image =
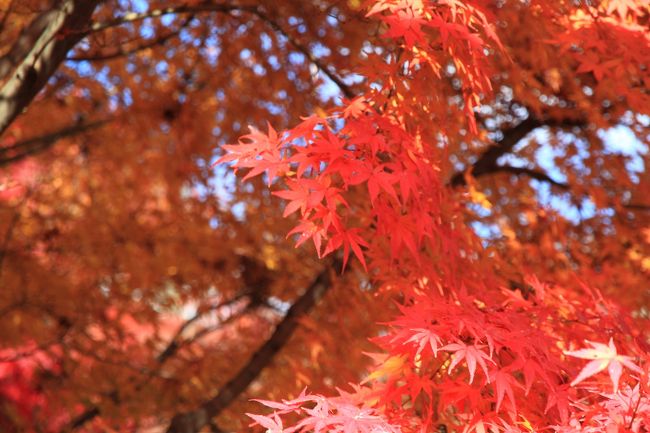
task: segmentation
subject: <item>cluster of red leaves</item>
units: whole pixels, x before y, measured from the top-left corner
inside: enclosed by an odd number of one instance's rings
[[[565,18],[567,30],[556,38],[562,54],[573,56],[579,65],[577,73],[592,72],[597,81],[596,92],[611,92],[615,95],[621,95],[625,97],[630,109],[636,112],[644,112],[650,102],[647,90],[650,86],[650,76],[647,72],[647,65],[650,60],[650,33],[645,25],[630,17],[636,16],[640,17],[650,15],[650,5],[646,2],[616,0],[601,3],[600,7],[590,7],[578,10]]]
[[[375,410],[365,405],[361,397],[363,394],[359,388],[355,394],[350,394],[342,392],[340,397],[328,398],[320,395],[308,394],[304,391],[296,399],[284,400],[280,403],[271,401],[255,400],[276,410],[271,417],[252,414],[247,414],[271,433],[310,431],[326,431],[364,433],[399,433],[399,428],[388,423]],[[289,413],[307,414],[304,418],[293,427],[284,428],[281,416]]]
[[[420,392],[427,396],[418,403],[428,415],[425,419],[454,423],[454,419],[463,419],[467,430],[524,431],[532,425],[535,429],[553,427],[558,431],[575,431],[577,425],[585,431],[600,431],[605,428],[623,431],[635,421],[640,425],[650,421],[648,408],[632,411],[612,404],[612,400],[621,400],[636,388],[639,406],[648,399],[648,347],[640,333],[632,333],[630,320],[614,305],[605,301],[599,294],[586,288],[581,292],[543,285],[533,278],[529,283],[531,294],[525,298],[518,290],[502,289],[500,294],[486,287],[483,295],[469,295],[460,290],[451,297],[440,296],[429,290],[417,295],[402,308],[402,314],[393,324],[395,331],[377,341],[390,353],[403,359],[402,370],[378,387],[386,407],[396,407],[400,395],[408,395],[416,403]],[[611,336],[608,344],[588,343],[592,348],[572,350],[584,346],[584,341],[601,339],[607,334],[618,336],[616,344],[631,356],[620,355]],[[608,374],[598,374],[606,369]]]
[[[11,431],[18,426],[25,432],[38,431],[57,431],[67,420],[67,416],[59,411],[53,411],[46,396],[39,387],[39,374],[55,373],[58,369],[51,356],[35,347],[23,347],[20,352],[15,350],[3,350],[0,354],[0,402],[0,429],[7,429]],[[46,426],[33,424],[33,420],[37,419],[37,414],[46,415],[49,421]]]
[[[252,415],[257,422],[273,432],[310,431],[356,432],[431,431],[439,424],[458,426],[465,432],[514,432],[552,429],[558,432],[650,431],[650,349],[626,312],[584,285],[568,289],[543,283],[531,276],[523,293],[481,270],[471,252],[479,244],[462,226],[455,203],[445,188],[440,167],[444,152],[444,140],[431,144],[405,126],[399,105],[384,104],[380,92],[375,88],[326,119],[312,116],[291,130],[278,133],[269,126],[268,135],[254,130],[237,145],[224,146],[228,153],[218,162],[234,162],[234,168],[250,168],[246,178],[266,173],[269,185],[287,185],[275,194],[287,201],[285,216],[298,212],[301,220],[290,234],[298,234],[297,245],[312,239],[320,257],[341,249],[346,263],[352,251],[382,289],[401,293],[403,303],[389,333],[375,340],[385,352],[358,392],[331,399],[309,395],[284,403],[263,402],[276,411],[270,416]],[[411,51],[411,58],[436,70],[451,60],[464,81],[465,107],[471,129],[474,109],[480,93],[490,91],[485,40],[499,46],[487,18],[473,2],[424,2],[415,0],[371,1],[369,16],[377,16],[388,28],[384,35],[403,42],[402,49]],[[301,413],[302,421],[284,428],[281,416],[289,412]],[[361,415],[349,416],[351,404]]]
[[[288,201],[284,216],[300,211],[300,223],[289,233],[298,235],[297,245],[312,239],[320,256],[324,256],[342,247],[346,264],[351,251],[366,266],[362,248],[369,247],[369,225],[377,235],[389,241],[391,255],[396,258],[405,247],[417,260],[423,239],[438,237],[433,222],[439,218],[440,205],[435,199],[441,189],[435,163],[426,157],[425,146],[388,118],[373,111],[364,109],[359,101],[355,101],[346,110],[333,116],[330,120],[343,120],[344,126],[334,134],[326,119],[312,116],[290,131],[278,135],[270,126],[268,136],[253,129],[250,135],[243,136],[241,144],[223,146],[229,153],[218,162],[236,161],[235,168],[254,168],[247,174],[246,178],[267,171],[269,185],[281,174],[289,188],[273,193]],[[365,192],[369,206],[358,206],[359,200],[347,201],[346,196],[357,197]]]
[[[491,48],[490,43],[502,48],[493,26],[480,2],[448,0],[437,2],[428,2],[421,0],[372,0],[367,2],[369,9],[367,15],[377,18],[386,25],[385,37],[403,41],[403,49],[409,52],[412,58],[408,65],[409,69],[430,68],[435,76],[442,79],[441,70],[451,62],[455,68],[463,86],[464,108],[471,129],[476,130],[473,111],[479,104],[481,95],[489,93],[491,89],[486,58]]]

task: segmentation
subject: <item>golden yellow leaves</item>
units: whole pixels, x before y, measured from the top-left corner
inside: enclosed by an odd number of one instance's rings
[[[406,357],[398,355],[393,356],[374,354],[371,356],[380,364],[373,369],[369,375],[364,379],[364,383],[374,381],[379,379],[388,380],[392,377],[396,376],[400,376],[405,368],[409,368],[406,364]]]

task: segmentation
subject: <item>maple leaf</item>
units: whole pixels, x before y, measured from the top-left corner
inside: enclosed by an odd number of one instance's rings
[[[382,226],[389,237],[390,241],[390,249],[392,257],[398,257],[403,244],[414,258],[418,259],[418,241],[415,235],[416,225],[413,221],[413,217],[406,216],[402,217],[395,217],[384,210],[386,206],[379,208],[377,212],[381,218]]]
[[[322,240],[327,238],[327,231],[310,220],[303,220],[287,234],[287,238],[295,234],[299,234],[299,236],[295,246],[297,248],[309,239],[313,240],[318,256],[321,257],[330,253],[321,254]]]
[[[300,209],[302,217],[313,209],[318,207],[325,200],[328,208],[335,209],[337,204],[348,205],[340,194],[341,190],[330,186],[331,182],[329,176],[321,179],[304,179],[300,181],[292,181],[288,182],[289,190],[276,191],[272,194],[289,201],[282,216],[286,217]]]
[[[641,391],[641,384],[639,381],[634,388],[627,386],[621,391],[611,394],[605,394],[604,396],[610,399],[603,404],[609,410],[621,412],[628,414],[633,413],[650,415],[650,394]],[[632,431],[637,431],[637,429],[632,429]]]
[[[268,128],[268,133],[264,134],[253,126],[249,126],[250,133],[241,137],[238,144],[234,145],[223,145],[222,148],[228,153],[217,160],[213,165],[229,162],[236,161],[234,165],[235,169],[244,168],[253,168],[245,175],[244,180],[247,180],[260,174],[266,171],[268,172],[268,185],[270,186],[273,180],[277,177],[279,173],[286,171],[288,167],[288,163],[282,160],[280,150],[282,144],[277,133],[269,123]]]
[[[301,118],[302,122],[287,132],[286,137],[286,141],[291,142],[300,139],[307,139],[311,137],[314,132],[327,128],[326,119],[316,115],[309,115],[311,116]]]
[[[404,380],[408,385],[409,390],[410,390],[409,394],[411,401],[415,401],[415,400],[421,392],[424,392],[427,397],[431,398],[433,392],[434,384],[434,380],[427,375],[412,374],[408,374]]]
[[[481,350],[487,346],[483,345],[467,345],[462,342],[445,345],[439,349],[453,352],[451,364],[449,366],[448,371],[450,375],[454,368],[458,364],[463,360],[465,360],[470,374],[470,385],[473,381],[477,364],[480,365],[487,379],[488,383],[490,382],[490,378],[485,360],[495,363],[490,357],[490,356]]]
[[[190,392],[196,407],[209,407],[215,393],[225,395],[224,408],[248,389],[265,398],[293,391],[296,380],[322,385],[362,377],[366,364],[355,358],[366,333],[375,335],[387,359],[384,373],[354,390],[358,395],[332,398],[310,395],[279,403],[261,400],[274,413],[255,419],[269,431],[371,433],[435,431],[438,422],[461,432],[534,432],[533,424],[560,432],[648,432],[648,384],[644,374],[632,390],[636,366],[647,368],[646,324],[576,283],[573,273],[636,309],[648,286],[648,246],[643,240],[646,173],[634,172],[599,145],[566,145],[592,141],[594,134],[615,126],[648,143],[649,87],[648,0],[554,1],[377,0],[266,2],[218,2],[179,0],[137,11],[136,2],[5,0],[2,15],[2,97],[0,160],[0,245],[2,348],[33,340],[58,365],[79,368],[72,376],[37,364],[22,373],[0,359],[0,431],[65,430],[48,414],[51,406],[67,421],[92,420],[97,395],[120,395],[115,418],[94,420],[125,432],[157,415],[152,389],[171,397]],[[298,244],[313,240],[318,256],[338,249],[347,261],[353,253],[370,272],[355,270],[331,285],[335,293],[318,307],[308,331],[290,337],[298,314],[306,325],[313,298],[297,294],[317,266],[300,251],[292,251],[280,239],[286,223],[265,189],[228,176],[220,186],[204,162],[213,150],[212,138],[239,135],[241,122],[262,124],[268,117],[281,126],[307,112],[316,112],[285,132],[256,130],[219,149],[221,159],[249,179],[261,175],[269,183],[280,177],[284,216],[299,220],[290,232]],[[571,201],[590,191],[598,218],[582,218],[578,227],[567,221],[563,210],[540,209],[545,195],[521,173],[502,176],[511,155],[531,163],[548,148],[564,153],[552,161],[574,187],[550,192],[552,202],[560,193]],[[561,353],[571,342],[610,334],[631,340],[626,358],[605,344],[574,352],[586,362]],[[263,300],[295,300],[287,313],[247,307],[250,296],[218,309],[210,308],[216,291],[221,302],[241,294],[244,287]],[[162,387],[141,387],[152,379],[141,367],[163,362],[172,366]],[[116,128],[78,129],[78,116],[115,118]],[[277,350],[288,341],[316,335],[318,350]],[[474,166],[482,184],[449,185],[449,179]],[[509,228],[504,239],[472,231],[475,222]],[[530,290],[518,280],[530,270],[550,283]],[[239,366],[220,391],[206,377],[232,370],[233,361]],[[328,89],[338,86],[348,99],[325,107]],[[227,410],[218,418],[227,426],[242,425],[238,410]],[[397,309],[401,316],[390,329],[374,328]],[[65,26],[54,38],[31,38],[59,23]],[[260,343],[275,355],[245,361]],[[185,323],[179,313],[197,302],[197,318]],[[81,7],[48,9],[31,3],[73,3]],[[465,211],[472,200],[484,207],[483,218]],[[187,410],[164,397],[169,415]],[[562,380],[575,367],[577,390]],[[624,193],[613,205],[605,188]],[[192,418],[201,424],[215,416],[199,412]],[[22,177],[15,163],[34,166]],[[561,267],[551,263],[556,256],[571,259]],[[487,377],[473,385],[478,367]],[[66,352],[56,337],[65,330]],[[281,368],[260,373],[270,361]],[[267,332],[272,314],[278,332]],[[200,356],[216,350],[233,356]],[[90,23],[95,36],[81,39]],[[241,219],[233,203],[246,206]],[[355,94],[344,84],[353,77]],[[130,382],[143,392],[128,392]],[[170,330],[166,314],[175,314]]]
[[[399,203],[399,200],[395,188],[393,187],[393,183],[397,182],[398,178],[395,174],[384,171],[384,166],[377,166],[369,177],[367,183],[368,190],[370,195],[371,201],[373,205],[382,189],[389,194],[389,196]]]
[[[436,356],[437,358],[438,346],[441,342],[440,337],[428,329],[421,328],[411,329],[414,333],[406,342],[418,342],[418,349],[415,355],[419,355],[424,349],[428,344],[435,358]]]
[[[224,145],[221,147],[230,153],[223,156],[213,164],[216,165],[226,162],[237,160],[245,161],[252,164],[256,158],[267,152],[270,154],[277,154],[279,143],[277,133],[269,123],[268,128],[268,134],[263,133],[253,126],[249,126],[250,133],[243,136],[239,139],[239,144],[235,145]]]
[[[383,35],[386,37],[396,38],[403,37],[405,42],[408,47],[414,46],[416,42],[419,42],[423,40],[423,34],[421,28],[427,21],[410,8],[405,10],[401,10],[394,14],[384,18],[384,20],[389,26],[389,30]]]
[[[372,1],[373,6],[369,9],[365,16],[369,17],[373,15],[378,14],[386,10],[393,8],[394,6],[391,1],[384,0],[380,0],[378,1]]]
[[[372,165],[366,161],[355,159],[347,159],[343,162],[339,160],[339,163],[334,163],[329,166],[328,170],[332,169],[332,170],[336,169],[338,173],[342,178],[346,188],[352,185],[357,185],[367,181],[372,173]]]
[[[313,395],[307,393],[307,388],[303,388],[299,396],[293,399],[289,400],[285,400],[283,399],[281,403],[275,401],[260,399],[253,399],[251,400],[259,403],[271,408],[283,411],[284,412],[297,410],[304,403],[313,401],[318,398]]]
[[[405,357],[401,356],[392,356],[382,361],[380,365],[373,370],[361,384],[380,378],[385,377],[392,377],[397,375],[401,373],[404,369],[406,361]]]
[[[490,378],[496,389],[497,401],[496,408],[496,412],[498,412],[505,395],[507,395],[510,402],[516,413],[516,402],[513,387],[517,387],[521,388],[521,386],[511,374],[504,370],[501,369],[493,372]]]
[[[630,12],[637,14],[637,13],[641,13],[641,9],[634,0],[610,0],[607,9],[607,14],[611,14],[615,11],[621,18],[625,19]]]
[[[574,386],[586,379],[606,369],[607,369],[614,388],[614,392],[618,391],[619,382],[624,366],[638,373],[642,373],[642,370],[632,362],[632,358],[618,354],[612,338],[611,337],[607,345],[595,342],[587,342],[592,348],[564,352],[566,355],[582,359],[592,359],[581,371],[575,379],[571,382],[571,386]]]
[[[312,194],[311,188],[303,183],[297,182],[291,182],[289,185],[290,190],[276,191],[272,194],[289,201],[285,208],[283,216],[286,217],[299,209],[304,217],[308,210],[318,205],[322,200],[325,194]]]
[[[355,228],[345,230],[341,230],[331,237],[323,254],[326,255],[342,246],[344,251],[343,264],[343,269],[346,266],[351,250],[361,263],[365,270],[367,270],[367,265],[361,247],[369,247],[369,245],[359,234],[361,229]]]
[[[343,118],[346,119],[350,117],[354,118],[358,117],[364,113],[367,109],[367,105],[366,101],[364,97],[357,97],[347,104],[347,105],[343,112]]]
[[[570,405],[569,386],[563,385],[550,392],[548,396],[546,405],[543,413],[547,413],[552,407],[556,407],[557,410],[563,423],[567,423],[569,418],[571,403]]]
[[[282,433],[285,431],[283,425],[282,420],[277,413],[270,416],[265,416],[248,413],[245,414],[257,422],[252,425],[258,424],[267,429],[266,432],[269,433]]]
[[[471,385],[464,381],[453,380],[445,383],[445,387],[442,391],[442,400],[445,405],[457,405],[463,407],[469,406],[470,407],[476,407],[477,404],[485,398],[482,394],[481,389]]]

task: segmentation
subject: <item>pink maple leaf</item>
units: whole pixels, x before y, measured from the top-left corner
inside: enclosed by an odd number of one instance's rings
[[[614,387],[614,392],[618,391],[619,380],[622,374],[623,366],[638,373],[642,373],[641,369],[631,361],[632,358],[618,354],[612,338],[607,345],[602,343],[590,342],[586,342],[593,347],[574,351],[564,351],[566,355],[578,358],[592,360],[581,371],[575,379],[571,383],[571,387],[594,375],[606,369],[607,369]]]

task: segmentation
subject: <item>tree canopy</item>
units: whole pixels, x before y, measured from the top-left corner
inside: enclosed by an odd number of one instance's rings
[[[650,432],[650,155],[650,6],[646,0],[287,0],[281,1],[1,0],[0,13],[0,430],[22,432],[118,431],[217,432],[237,431],[436,432]]]

